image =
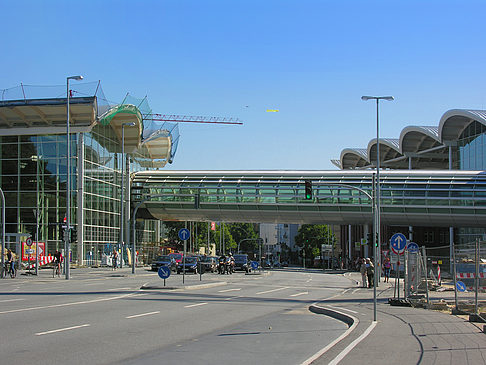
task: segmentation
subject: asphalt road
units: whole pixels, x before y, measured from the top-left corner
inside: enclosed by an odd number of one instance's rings
[[[348,328],[345,324],[329,317],[311,313],[308,309],[310,304],[337,295],[354,284],[342,276],[299,270],[273,271],[266,275],[247,275],[240,273],[230,275],[204,274],[202,282],[197,275],[186,275],[186,288],[181,288],[182,276],[174,275],[168,279],[166,289],[157,274],[141,270],[134,276],[125,271],[89,270],[73,270],[73,277],[70,281],[51,277],[42,271],[40,276],[0,280],[0,324],[3,333],[0,343],[0,357],[5,364],[77,364],[81,363],[92,364],[218,364],[239,363],[300,364],[342,334]],[[154,289],[139,290],[143,284]]]

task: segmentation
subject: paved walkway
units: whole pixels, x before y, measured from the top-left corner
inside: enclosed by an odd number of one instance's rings
[[[320,303],[319,306],[330,308],[352,316],[360,320],[357,326],[347,337],[311,364],[337,364],[338,356],[346,354],[338,363],[352,365],[368,363],[375,364],[486,364],[486,334],[482,333],[479,326],[470,323],[464,318],[437,311],[408,307],[392,306],[388,304],[388,298],[392,298],[394,289],[392,283],[380,283],[377,293],[377,324],[366,337],[359,341],[360,336],[373,325],[373,289],[356,287],[346,291],[344,294]],[[360,273],[348,273],[344,275],[355,283],[360,279]],[[352,349],[353,342],[357,343]]]

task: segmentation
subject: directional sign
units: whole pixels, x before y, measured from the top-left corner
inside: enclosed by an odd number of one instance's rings
[[[167,266],[161,266],[158,271],[158,273],[159,277],[163,279],[167,279],[170,275],[171,271],[169,267]]]
[[[31,239],[30,237],[26,239],[26,244],[27,246],[31,246],[33,244],[32,237]]]
[[[391,248],[393,252],[400,255],[403,254],[404,250],[405,250],[407,241],[405,236],[401,233],[397,233],[392,236],[392,237],[390,241]]]
[[[414,243],[415,242],[411,242],[407,245],[407,249],[409,253],[417,253],[419,251],[419,247],[418,244]]]
[[[259,265],[257,261],[251,261],[251,267],[254,271],[255,270],[257,269]]]
[[[189,239],[190,235],[190,233],[188,229],[187,228],[183,228],[179,230],[178,233],[179,238],[184,241]]]
[[[466,285],[461,281],[457,281],[456,283],[456,287],[458,291],[463,292],[467,291],[466,290]]]

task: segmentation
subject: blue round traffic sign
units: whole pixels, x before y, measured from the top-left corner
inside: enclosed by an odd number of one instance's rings
[[[466,290],[466,285],[461,281],[457,281],[456,284],[456,289],[461,292],[465,292]]]
[[[414,243],[415,242],[411,242],[407,245],[407,249],[409,253],[417,253],[419,251],[419,247],[418,244]]]
[[[403,254],[404,251],[406,247],[407,241],[406,237],[402,234],[401,233],[397,233],[392,236],[392,237],[390,241],[390,246],[393,252],[399,255]]]
[[[158,271],[158,273],[159,277],[163,279],[167,279],[170,275],[171,271],[169,267],[167,266],[161,266]]]
[[[251,261],[251,267],[254,271],[255,270],[257,269],[259,265],[257,261]]]
[[[184,241],[189,239],[190,235],[190,231],[186,228],[183,228],[179,230],[178,233],[179,238]]]

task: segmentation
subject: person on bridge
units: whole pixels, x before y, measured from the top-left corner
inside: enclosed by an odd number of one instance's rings
[[[359,260],[359,267],[362,279],[362,287],[365,288],[367,287],[367,270],[366,263],[364,258],[363,258]]]

